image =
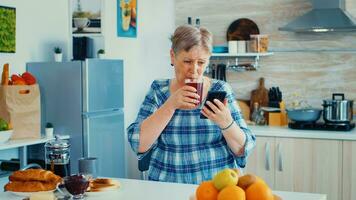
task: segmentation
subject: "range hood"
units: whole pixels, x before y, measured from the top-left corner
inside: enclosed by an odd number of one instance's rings
[[[313,0],[313,9],[304,15],[299,17],[283,27],[281,27],[278,29],[282,31],[303,32],[322,32],[345,31],[356,31],[356,22],[354,18],[349,14],[345,10],[345,0]]]

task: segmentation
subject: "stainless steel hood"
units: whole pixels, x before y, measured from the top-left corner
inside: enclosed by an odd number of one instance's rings
[[[299,17],[283,27],[281,27],[278,29],[282,31],[303,32],[322,32],[345,31],[356,31],[356,22],[354,18],[349,14],[345,10],[345,0],[313,0],[313,9],[304,15]]]

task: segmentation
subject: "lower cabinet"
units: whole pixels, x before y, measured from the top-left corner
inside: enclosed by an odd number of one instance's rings
[[[246,165],[245,173],[253,173],[263,178],[273,190],[303,192],[320,193],[327,194],[328,200],[337,200],[342,199],[342,180],[343,154],[342,156],[343,146],[342,141],[334,140],[304,139],[272,137],[257,137],[256,148],[249,158]]]
[[[244,170],[244,173],[251,173],[261,177],[273,190],[275,187],[275,158],[274,154],[275,150],[275,138],[273,137],[257,137],[256,140],[256,144],[255,148],[252,153],[248,158],[247,162],[246,167]]]
[[[345,200],[355,200],[356,198],[356,141],[344,141],[343,144],[343,195],[342,199]]]

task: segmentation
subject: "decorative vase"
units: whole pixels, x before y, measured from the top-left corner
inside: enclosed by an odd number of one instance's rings
[[[62,53],[58,54],[56,53],[54,54],[55,62],[62,62]]]
[[[54,133],[53,135],[54,131],[54,128],[45,128],[46,138],[54,138]]]
[[[105,54],[99,53],[98,56],[99,59],[103,59],[105,56]]]

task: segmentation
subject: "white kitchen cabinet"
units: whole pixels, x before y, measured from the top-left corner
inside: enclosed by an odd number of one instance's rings
[[[248,160],[247,167],[245,172],[255,174],[265,179],[272,189],[278,190],[302,192],[323,193],[328,195],[328,200],[336,200],[341,199],[342,191],[342,141],[332,140],[306,139],[287,138],[277,137],[257,137],[257,144],[255,150]],[[268,161],[272,162],[270,169],[266,168]]]
[[[337,200],[341,199],[342,189],[342,141],[330,140],[306,139],[280,138],[276,138],[276,145],[275,158],[276,162],[275,185],[275,189],[279,190],[321,193],[327,194],[329,200]]]
[[[267,184],[272,188],[274,188],[275,166],[275,155],[274,157],[275,148],[274,150],[275,144],[275,138],[273,137],[258,137],[256,140],[256,146],[252,153],[249,157],[247,163],[244,173],[252,173],[264,179]]]
[[[356,141],[344,141],[343,144],[343,195],[342,199],[345,200],[355,200],[356,198],[356,189],[355,191],[356,185]]]

